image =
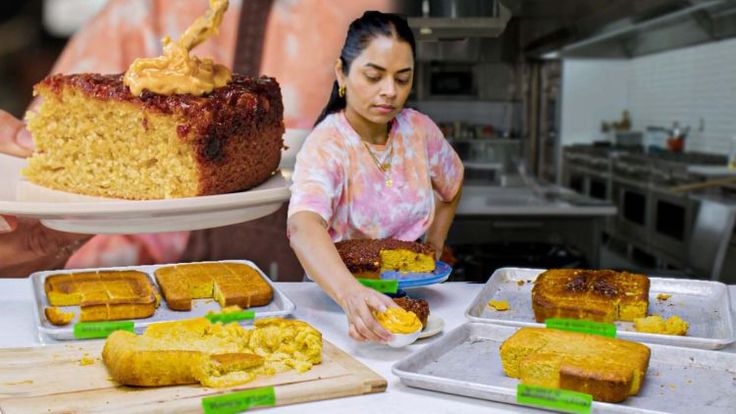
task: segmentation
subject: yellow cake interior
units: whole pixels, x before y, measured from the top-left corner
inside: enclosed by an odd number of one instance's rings
[[[413,272],[422,273],[434,271],[435,267],[434,257],[405,249],[386,249],[380,251],[381,265],[381,270],[397,270],[403,272]]]
[[[99,196],[115,196],[131,199],[150,199],[193,196],[197,194],[198,176],[192,147],[181,143],[176,126],[184,122],[175,116],[142,110],[141,106],[125,101],[96,99],[86,95],[81,91],[64,85],[59,96],[44,86],[37,88],[43,100],[38,113],[27,114],[28,123],[37,151],[30,159],[24,174],[29,180],[43,186],[70,192]]]
[[[144,386],[156,386],[193,383],[199,383],[208,387],[224,387],[245,383],[260,375],[272,375],[292,369],[300,373],[307,371],[322,361],[322,340],[320,332],[304,322],[274,318],[256,320],[254,329],[245,329],[236,323],[226,324],[212,323],[203,317],[189,320],[158,323],[150,325],[142,336],[123,331],[116,331],[107,339],[103,352],[103,359],[113,379],[122,384]]]

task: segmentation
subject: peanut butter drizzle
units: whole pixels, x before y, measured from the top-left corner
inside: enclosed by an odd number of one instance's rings
[[[188,94],[199,96],[210,92],[214,89],[226,85],[230,80],[232,75],[230,70],[222,65],[214,63],[212,59],[199,57],[188,54],[192,49],[214,35],[218,34],[223,15],[229,4],[228,0],[209,0],[209,8],[206,14],[197,18],[178,40],[174,42],[168,35],[162,39],[164,54],[155,58],[138,58],[130,66],[124,77],[124,83],[130,90],[133,95],[140,96],[145,89],[161,95]]]

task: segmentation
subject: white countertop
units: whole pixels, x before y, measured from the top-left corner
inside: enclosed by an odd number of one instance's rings
[[[346,332],[346,319],[341,309],[314,283],[276,283],[278,287],[297,305],[294,317],[309,322],[323,333],[324,338],[341,348],[388,380],[388,387],[385,393],[328,400],[283,407],[278,408],[278,413],[298,413],[341,414],[357,412],[400,413],[496,413],[545,412],[537,410],[470,398],[412,388],[403,385],[391,372],[392,365],[441,335],[422,340],[404,349],[395,349],[375,344],[360,344],[350,339]],[[5,279],[0,281],[0,347],[23,347],[40,345],[34,320],[33,301],[30,279]],[[445,333],[465,323],[464,313],[467,306],[484,285],[455,282],[409,290],[412,297],[423,297],[431,303],[431,312],[445,320]],[[730,286],[732,308],[736,310],[736,286]],[[736,352],[736,344],[721,352]]]

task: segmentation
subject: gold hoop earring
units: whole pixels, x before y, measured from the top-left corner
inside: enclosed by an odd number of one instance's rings
[[[338,93],[339,97],[341,97],[341,98],[345,96],[346,90],[345,86],[341,86],[340,88],[339,86]]]

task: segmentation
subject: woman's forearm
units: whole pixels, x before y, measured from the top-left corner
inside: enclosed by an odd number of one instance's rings
[[[314,212],[298,212],[288,219],[288,225],[289,238],[291,246],[305,270],[314,281],[331,297],[342,306],[343,294],[353,288],[361,286],[344,265],[326,229],[322,218]]]
[[[445,202],[436,197],[435,215],[433,222],[427,232],[427,237],[426,242],[433,246],[438,251],[436,252],[438,259],[441,254],[448,232],[453,220],[461,197],[462,186],[453,199],[449,202]]]

